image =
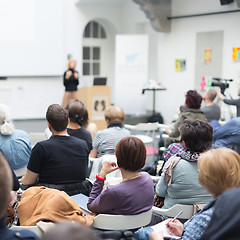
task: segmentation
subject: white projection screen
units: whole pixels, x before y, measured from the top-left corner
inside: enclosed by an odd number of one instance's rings
[[[62,0],[0,0],[0,27],[1,31],[0,36],[0,76],[4,76],[8,77],[15,76],[54,76],[62,74],[63,66],[63,36],[62,29],[63,18],[61,8]]]

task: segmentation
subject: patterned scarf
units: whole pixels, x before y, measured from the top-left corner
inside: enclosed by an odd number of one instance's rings
[[[165,173],[164,178],[164,185],[168,186],[171,184],[172,176],[174,169],[174,168],[178,163],[181,159],[191,162],[197,162],[199,157],[200,157],[201,153],[192,152],[188,151],[187,151],[179,154],[177,154],[173,156],[166,162],[164,166],[163,171]]]

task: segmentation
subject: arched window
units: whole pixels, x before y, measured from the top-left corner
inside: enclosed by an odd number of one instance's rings
[[[101,45],[99,41],[102,41],[106,39],[106,32],[102,26],[98,23],[95,21],[90,21],[85,28],[83,37],[85,42],[88,42],[86,40],[90,39],[95,40],[93,44],[84,44],[83,49],[83,62],[82,71],[84,76],[99,76],[101,73]]]
[[[98,23],[94,21],[90,21],[85,28],[84,32],[84,36],[82,37],[87,38],[106,38],[106,33],[103,27]]]

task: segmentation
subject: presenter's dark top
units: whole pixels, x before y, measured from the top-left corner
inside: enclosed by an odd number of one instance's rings
[[[78,90],[77,89],[77,85],[78,87],[79,82],[78,78],[75,78],[74,75],[75,71],[77,74],[78,72],[73,69],[68,69],[68,70],[64,72],[63,79],[63,83],[65,87],[65,91],[69,91],[69,92]],[[67,80],[66,77],[66,73],[67,71],[71,71],[72,73],[72,74]]]
[[[37,143],[32,150],[32,151],[28,165],[28,169],[34,172],[39,174],[39,178],[38,183],[57,184],[79,183],[85,180],[86,178],[88,163],[89,148],[88,147],[86,141],[77,138],[72,136],[64,136],[56,135],[47,140]]]

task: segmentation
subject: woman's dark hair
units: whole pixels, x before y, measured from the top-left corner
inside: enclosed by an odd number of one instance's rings
[[[185,102],[188,108],[199,109],[201,106],[202,100],[202,96],[194,90],[189,90],[186,94]]]
[[[82,127],[86,128],[86,127],[88,123],[88,112],[85,106],[82,102],[78,100],[73,100],[75,101],[70,102],[66,108],[68,110],[69,114],[69,118],[71,122],[76,123],[77,123]]]
[[[213,136],[213,131],[212,126],[208,123],[201,120],[196,120],[186,119],[180,127],[180,130],[181,140],[184,141],[187,149],[188,150],[192,152],[203,152],[211,148],[212,144]]]
[[[117,158],[117,163],[119,167],[124,169],[125,170],[133,172],[140,170],[145,164],[146,158],[146,149],[144,144],[139,138],[135,137],[125,137],[118,143],[115,149],[115,153]]]

